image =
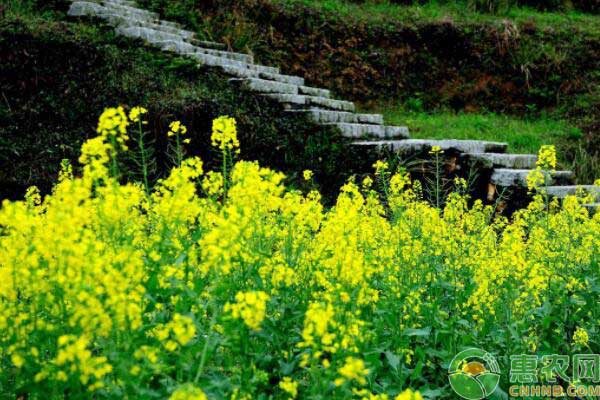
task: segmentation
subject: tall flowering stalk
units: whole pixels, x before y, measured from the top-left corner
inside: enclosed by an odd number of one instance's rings
[[[148,122],[143,120],[143,115],[147,113],[147,109],[140,107],[133,107],[129,114],[129,118],[132,123],[137,124],[138,130],[138,148],[141,158],[140,162],[142,170],[142,176],[144,187],[147,193],[149,193],[150,189],[149,179],[148,174],[149,176],[149,153],[146,146],[144,142],[144,132],[143,127]]]
[[[179,121],[175,121],[170,123],[168,132],[167,136],[170,138],[175,136],[175,157],[177,166],[181,166],[185,155],[185,150],[182,144],[188,144],[192,141],[188,138],[181,138],[187,134],[187,127]]]
[[[214,120],[212,126],[212,132],[211,139],[212,145],[221,150],[222,164],[222,170],[224,181],[224,193],[227,194],[229,186],[229,177],[230,171],[229,166],[233,161],[233,154],[239,154],[239,147],[240,145],[237,136],[237,129],[235,119],[227,116],[221,116]]]
[[[434,181],[433,190],[434,200],[434,204],[436,208],[440,208],[442,203],[442,181],[441,183],[442,175],[442,169],[443,163],[442,158],[444,151],[438,146],[433,146],[429,152],[434,158]]]
[[[97,129],[97,132],[104,141],[108,141],[110,148],[109,152],[111,164],[111,174],[113,178],[118,179],[119,177],[119,172],[117,156],[119,151],[127,151],[128,149],[126,142],[130,139],[127,133],[127,128],[129,125],[129,121],[122,106],[115,108],[109,108],[104,111],[100,117]]]

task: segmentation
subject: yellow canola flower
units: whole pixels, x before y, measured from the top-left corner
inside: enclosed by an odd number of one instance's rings
[[[126,142],[129,138],[127,134],[127,129],[129,122],[122,106],[118,106],[120,107],[107,109],[100,115],[97,131],[101,136],[108,140],[109,144],[113,142],[123,150],[127,150]],[[118,149],[112,149],[115,151]]]
[[[304,170],[303,173],[303,178],[306,182],[307,181],[311,180],[313,176],[313,172],[310,170]]]
[[[347,357],[343,366],[338,369],[338,373],[342,376],[335,380],[335,385],[340,386],[347,382],[354,381],[362,386],[366,384],[366,377],[369,373],[369,370],[366,368],[363,360],[352,357]]]
[[[129,118],[132,122],[137,123],[141,121],[142,116],[148,112],[148,110],[143,107],[137,106],[132,108],[129,114]]]
[[[177,313],[173,317],[172,321],[165,324],[159,324],[153,331],[155,337],[162,342],[166,349],[171,352],[177,350],[180,346],[184,346],[193,340],[196,334],[196,330],[194,322],[191,317],[182,315]]]
[[[236,122],[234,118],[222,116],[214,120],[212,126],[212,133],[211,137],[212,145],[222,150],[234,150],[238,153],[240,144],[237,137],[237,133]]]
[[[380,160],[377,160],[373,165],[376,174],[380,174],[388,171],[389,167],[388,163],[384,161]]]
[[[207,396],[201,389],[197,387],[192,384],[184,384],[176,389],[169,398],[169,400],[208,400]]]
[[[298,382],[295,381],[289,377],[284,377],[279,383],[279,387],[288,394],[290,399],[295,399],[298,393]]]
[[[410,389],[406,389],[405,391],[396,396],[394,400],[423,400],[422,396],[418,391],[414,391]]]
[[[169,128],[168,137],[171,137],[177,135],[177,134],[184,135],[187,133],[187,127],[184,125],[179,121],[175,121],[170,123]]]
[[[224,186],[223,174],[213,171],[209,171],[206,176],[202,182],[202,189],[206,191],[210,196],[219,195],[221,194]]]
[[[547,170],[556,170],[557,161],[556,150],[554,145],[542,145],[538,153],[538,157],[536,162],[536,166],[542,169]]]
[[[440,155],[444,153],[444,152],[440,146],[435,145],[430,149],[429,154],[436,155]]]
[[[101,356],[96,356],[89,350],[90,342],[88,338],[84,337],[76,337],[73,335],[64,335],[59,337],[58,341],[59,351],[53,362],[56,366],[57,370],[55,373],[58,380],[63,380],[70,373],[77,372],[81,383],[88,386],[89,391],[93,391],[102,388],[105,384],[101,381],[106,375],[112,372],[113,368],[108,362],[107,357]]]
[[[589,343],[589,337],[588,333],[585,329],[581,327],[577,327],[574,333],[573,338],[573,344],[578,345],[583,347],[587,347]]]
[[[11,360],[14,366],[18,368],[22,368],[25,363],[25,359],[20,355],[16,353],[13,353],[11,356]]]
[[[541,188],[545,185],[547,177],[546,173],[538,167],[530,171],[527,176],[527,187],[530,192],[537,190]]]
[[[242,319],[245,324],[251,329],[256,331],[260,330],[260,326],[266,315],[266,305],[269,297],[264,291],[253,291],[249,292],[238,292],[235,297],[236,301],[235,303],[227,303],[224,308],[224,312],[230,312],[234,319]]]

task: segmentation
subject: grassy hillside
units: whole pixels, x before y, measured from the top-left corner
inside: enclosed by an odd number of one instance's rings
[[[387,108],[383,110],[386,120],[394,124],[404,123],[411,127],[411,137],[416,138],[436,138],[473,139],[499,141],[508,142],[510,152],[536,153],[543,144],[577,140],[581,137],[581,132],[563,121],[554,120],[547,118],[529,120],[516,118],[499,114],[460,113],[444,112],[431,113],[392,108]]]
[[[450,18],[458,22],[484,22],[491,23],[495,22],[500,18],[507,18],[519,24],[532,22],[541,27],[549,27],[555,29],[574,29],[595,32],[600,30],[595,22],[597,7],[577,7],[573,4],[561,8],[558,4],[554,7],[543,7],[542,4],[550,5],[551,1],[540,1],[540,7],[535,8],[507,0],[490,0],[482,1],[474,0],[462,1],[458,0],[440,1],[396,1],[392,0],[384,1],[367,0],[363,1],[333,0],[272,0],[276,3],[286,6],[295,6],[300,5],[333,13],[341,18],[352,18],[374,22],[395,22],[400,21],[429,22],[446,18]]]
[[[582,182],[591,180],[600,173],[596,166],[600,148],[600,16],[575,11],[563,12],[543,12],[517,7],[496,14],[478,12],[465,6],[465,2],[426,2],[422,5],[406,5],[375,1],[353,2],[346,0],[215,0],[199,3],[189,0],[140,0],[140,3],[184,24],[208,38],[224,41],[236,49],[252,52],[264,63],[281,66],[285,72],[303,75],[310,84],[331,88],[337,95],[360,102],[366,111],[387,111],[390,104],[398,104],[395,115],[414,104],[430,116],[442,112],[442,117],[464,113],[486,116],[492,113],[508,115],[514,119],[537,125],[534,143],[554,143],[559,145],[565,162],[572,165]],[[504,140],[508,133],[496,131],[492,123],[485,129],[491,133],[481,137]],[[553,120],[566,128],[543,133],[544,127],[553,128]],[[581,135],[562,135],[561,131],[581,130]],[[435,131],[430,137],[446,136],[446,131]],[[479,130],[475,125],[470,131],[476,137]],[[515,138],[509,142],[521,142],[527,138]]]
[[[598,158],[600,42],[594,15],[572,12],[565,14],[512,9],[509,23],[500,17],[450,5],[400,5],[370,2],[360,5],[343,1],[249,0],[196,2],[187,0],[142,0],[138,2],[197,31],[204,38],[223,41],[232,48],[252,52],[261,61],[307,77],[309,83],[332,88],[336,94],[360,101],[362,109],[384,113],[390,123],[408,124],[415,137],[474,138],[509,141],[512,151],[535,151],[541,143],[559,143],[565,166],[572,166],[583,183],[600,175]],[[279,107],[258,96],[234,90],[216,71],[198,68],[190,61],[162,53],[139,42],[117,37],[100,21],[75,21],[66,19],[67,0],[49,2],[1,0],[3,17],[0,23],[0,91],[0,197],[17,197],[32,183],[47,189],[63,158],[74,160],[83,140],[94,131],[97,110],[116,104],[147,106],[154,117],[148,128],[157,148],[159,176],[168,164],[164,156],[166,127],[171,120],[180,119],[189,126],[193,136],[190,154],[201,154],[209,163],[214,157],[207,148],[210,120],[223,113],[237,117],[245,158],[261,160],[264,164],[287,171],[293,177],[309,166],[326,189],[332,191],[357,168],[356,158],[343,149],[342,139],[303,120],[286,116]]]
[[[170,166],[165,155],[167,125],[178,118],[188,126],[191,135],[190,154],[199,155],[207,162],[218,161],[209,146],[210,126],[212,119],[220,115],[234,116],[238,121],[243,158],[260,160],[263,164],[287,171],[293,180],[305,167],[315,170],[316,181],[333,191],[351,173],[355,165],[336,132],[325,130],[299,117],[288,117],[280,108],[261,97],[238,91],[227,82],[228,77],[209,69],[198,68],[192,61],[162,53],[140,42],[118,37],[100,21],[73,21],[65,19],[64,4],[46,4],[46,9],[32,2],[3,2],[5,16],[0,24],[0,198],[21,196],[28,185],[37,185],[46,191],[58,170],[62,159],[76,160],[82,142],[95,133],[97,114],[105,107],[120,104],[130,107],[140,105],[147,107],[153,117],[148,126],[149,135],[154,144],[157,161],[157,178]]]

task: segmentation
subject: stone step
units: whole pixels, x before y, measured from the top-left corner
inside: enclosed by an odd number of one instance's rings
[[[305,95],[320,97],[330,98],[331,97],[331,93],[329,90],[325,89],[318,88],[306,86],[301,85],[299,88],[299,93]]]
[[[354,104],[351,102],[315,96],[298,95],[290,94],[266,94],[265,96],[282,103],[286,108],[295,109],[309,107],[311,106],[333,110],[348,111],[353,112],[355,108]]]
[[[549,186],[546,188],[547,194],[551,196],[560,198],[564,198],[569,195],[575,195],[581,192],[592,194],[596,199],[600,199],[600,186],[590,185],[566,185],[564,186]]]
[[[328,109],[355,112],[355,106],[353,102],[346,101],[317,96],[306,96],[306,104],[309,106],[323,107]]]
[[[135,17],[119,17],[110,19],[112,24],[124,27],[143,27],[170,34],[178,36],[182,39],[187,41],[194,40],[195,36],[194,32],[182,29],[169,26],[156,22],[152,22],[147,20],[134,18]]]
[[[131,7],[139,8],[138,4],[135,1],[131,0],[93,0],[101,3],[112,3],[120,5],[123,5]]]
[[[260,72],[257,74],[266,78],[272,78],[270,79],[250,78],[242,79],[252,91],[263,93],[299,94],[301,94],[302,88],[307,88],[307,86],[299,86],[304,83],[304,78],[287,75],[271,74]],[[232,81],[239,81],[236,79],[232,79]]]
[[[84,16],[101,18],[105,20],[110,24],[114,26],[126,25],[131,26],[151,26],[158,27],[166,33],[182,33],[172,31],[176,29],[183,32],[188,32],[178,28],[165,26],[162,22],[151,16],[131,13],[110,7],[106,7],[99,3],[90,1],[76,1],[71,4],[67,15],[79,17]],[[189,39],[189,33],[186,33],[181,36]]]
[[[110,21],[112,25],[135,26],[140,26],[181,36],[182,39],[204,48],[222,50],[227,48],[226,44],[210,41],[197,39],[197,35],[193,32],[182,28],[181,25],[175,22],[160,20],[156,20],[142,17],[141,20],[137,15],[125,14],[120,14],[109,11],[111,7],[108,7],[101,16]],[[102,3],[113,3],[127,5],[132,5],[136,3],[132,2],[113,0],[108,1],[106,0]]]
[[[109,7],[105,7],[101,14],[97,16],[109,21],[113,21],[119,18],[135,19],[140,21],[144,21],[150,23],[154,23],[159,24],[160,20],[150,16],[133,13],[125,12]]]
[[[272,80],[279,81],[279,82],[295,84],[297,81],[288,76],[279,74],[279,68],[263,66],[255,64],[230,65],[223,65],[223,70],[229,74],[241,78],[274,78]]]
[[[226,44],[221,43],[197,39],[197,36],[194,32],[164,24],[165,21],[154,22],[129,16],[123,16],[116,14],[105,14],[101,16],[108,20],[111,25],[127,27],[144,27],[163,32],[179,36],[181,40],[187,41],[194,45],[204,48],[209,49],[221,50],[226,49]]]
[[[249,64],[234,60],[201,53],[183,53],[193,58],[201,65],[213,67],[219,67],[227,74],[240,77],[255,76],[263,74],[273,74],[273,72],[278,70],[272,67],[268,67],[254,64]],[[178,52],[178,48],[181,52],[181,44],[165,43],[161,43],[161,49]]]
[[[176,52],[185,55],[193,55],[197,53],[210,55],[242,62],[249,64],[253,61],[251,56],[244,54],[212,49],[208,49],[196,46],[186,42],[180,36],[144,27],[132,26],[128,27],[120,26],[116,28],[117,33],[127,37],[143,39],[150,43],[162,46],[165,42],[170,43],[172,47],[177,48]]]
[[[80,17],[84,16],[91,17],[97,17],[105,19],[112,24],[116,24],[116,21],[121,21],[124,19],[128,19],[147,22],[148,23],[159,23],[159,21],[152,15],[138,13],[126,11],[118,7],[105,6],[99,3],[90,1],[74,1],[69,8],[67,15],[71,16]]]
[[[181,24],[180,24],[176,22],[169,21],[163,20],[161,19],[159,23],[162,25],[169,27],[176,28],[182,28]]]
[[[537,156],[532,154],[518,154],[496,153],[467,153],[465,155],[468,159],[483,164],[486,168],[499,167],[517,169],[531,169],[536,167]]]
[[[334,111],[321,109],[300,110],[290,110],[289,113],[306,113],[314,122],[321,123],[358,123],[380,125],[384,124],[383,116],[379,114],[363,114],[339,111]]]
[[[190,43],[179,40],[177,41],[168,40],[164,41],[154,41],[150,42],[165,51],[171,51],[183,56],[187,56],[195,59],[199,64],[213,66],[230,66],[271,72],[272,68],[258,66],[238,60],[237,57],[231,55],[237,53],[222,52],[217,50],[207,51],[211,49],[201,48]]]
[[[527,177],[531,170],[529,169],[508,169],[498,168],[493,171],[491,178],[491,183],[504,187],[513,187],[511,186],[523,187],[527,187]],[[551,184],[571,183],[574,176],[573,171],[556,171],[552,173],[546,173],[547,178],[549,178]]]
[[[434,146],[439,146],[443,151],[453,150],[465,153],[475,153],[496,152],[500,153],[506,151],[507,143],[470,140],[438,140],[416,139],[408,139],[397,141],[375,141],[355,142],[354,145],[367,146],[372,146],[403,154],[417,153],[430,150]]]
[[[241,53],[231,52],[221,50],[211,49],[196,46],[195,50],[191,55],[198,54],[205,54],[227,59],[238,61],[247,64],[253,64],[253,56]]]
[[[287,106],[294,108],[304,108],[307,104],[307,96],[301,95],[277,94],[264,94],[263,96],[274,100]]]
[[[600,209],[600,203],[592,203],[590,204],[583,204],[582,206],[588,210],[590,215],[593,215],[597,213]]]
[[[300,89],[304,83],[304,78],[297,76],[288,75],[276,73],[258,72],[258,77],[262,79],[275,81],[294,85],[298,86],[298,91],[300,94]]]
[[[227,71],[229,74],[237,76],[241,78],[258,79],[256,80],[272,81],[290,84],[291,85],[300,86],[304,84],[304,78],[299,76],[287,75],[280,74],[278,69],[274,67],[272,71],[264,69],[264,65],[263,68],[254,70],[255,72],[248,71],[247,68],[240,71],[233,69]]]
[[[158,20],[160,17],[158,13],[149,11],[147,10],[116,3],[112,2],[108,2],[104,1],[103,4],[107,9],[115,11],[120,14],[134,15],[138,15],[146,18],[154,20]]]
[[[299,77],[279,74],[277,68],[261,66],[254,64],[250,64],[250,65],[242,67],[231,66],[223,67],[224,71],[229,74],[241,78],[252,78],[268,80],[299,86],[298,84],[303,82],[303,78]]]
[[[136,2],[131,0],[105,0],[101,2],[104,3],[112,3],[120,5],[123,5],[131,7],[136,7],[138,6]]]
[[[100,16],[104,14],[108,13],[108,9],[100,4],[95,2],[87,1],[74,1],[70,6],[67,15],[72,17],[95,16]]]
[[[263,73],[268,74],[273,74],[279,71],[277,68],[245,63],[234,59],[222,57],[205,53],[205,49],[201,49],[197,52],[198,47],[186,42],[180,41],[158,41],[153,44],[165,51],[170,51],[193,58],[201,65],[212,67],[220,67],[225,72],[231,75],[244,77],[249,76],[255,76]],[[232,54],[225,52],[218,52],[212,54]]]
[[[335,126],[342,132],[342,136],[355,139],[371,137],[372,138],[389,139],[408,138],[409,136],[408,128],[404,127],[376,125],[368,124],[344,123],[332,123],[323,125],[330,126]]]
[[[198,39],[195,37],[192,42],[192,44],[194,44],[198,46],[203,48],[210,49],[223,50],[227,48],[227,46],[223,43],[216,42]]]
[[[298,86],[291,84],[268,80],[253,78],[249,78],[245,79],[230,79],[231,82],[237,83],[243,83],[246,87],[252,91],[262,93],[285,94],[289,94],[294,95],[298,94]]]

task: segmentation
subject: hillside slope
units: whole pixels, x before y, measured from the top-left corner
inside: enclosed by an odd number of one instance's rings
[[[304,76],[310,84],[330,88],[337,95],[363,104],[363,109],[375,112],[402,104],[415,105],[427,112],[442,110],[476,113],[497,112],[521,118],[564,120],[583,131],[583,140],[576,140],[570,135],[558,141],[550,134],[537,140],[561,145],[561,153],[583,179],[588,180],[599,174],[600,134],[600,17],[590,14],[567,14],[515,11],[506,17],[454,11],[450,8],[432,11],[432,7],[412,7],[367,2],[364,6],[342,0],[247,0],[229,1],[213,0],[201,3],[185,0],[140,0],[141,4],[183,24],[208,38],[229,43],[233,49],[250,51],[263,63],[281,66],[284,72]]]
[[[263,97],[241,92],[227,81],[227,77],[214,70],[200,68],[192,61],[166,54],[146,46],[142,42],[116,37],[111,28],[95,20],[93,24],[67,20],[62,6],[56,6],[52,12],[40,13],[41,8],[31,3],[31,7],[11,8],[0,24],[0,87],[2,94],[0,111],[0,198],[21,196],[27,186],[36,184],[47,192],[63,158],[75,162],[81,143],[94,133],[98,114],[105,107],[120,104],[127,106],[143,105],[149,109],[152,118],[148,127],[150,136],[157,146],[158,176],[169,165],[165,157],[166,137],[169,122],[179,119],[188,126],[192,141],[188,152],[200,155],[209,163],[219,160],[210,149],[210,122],[219,115],[229,115],[237,118],[242,146],[241,158],[258,160],[262,163],[288,172],[292,180],[306,167],[314,170],[318,182],[333,192],[353,170],[357,160],[343,146],[344,141],[335,130],[319,127],[302,116],[291,116]]]

